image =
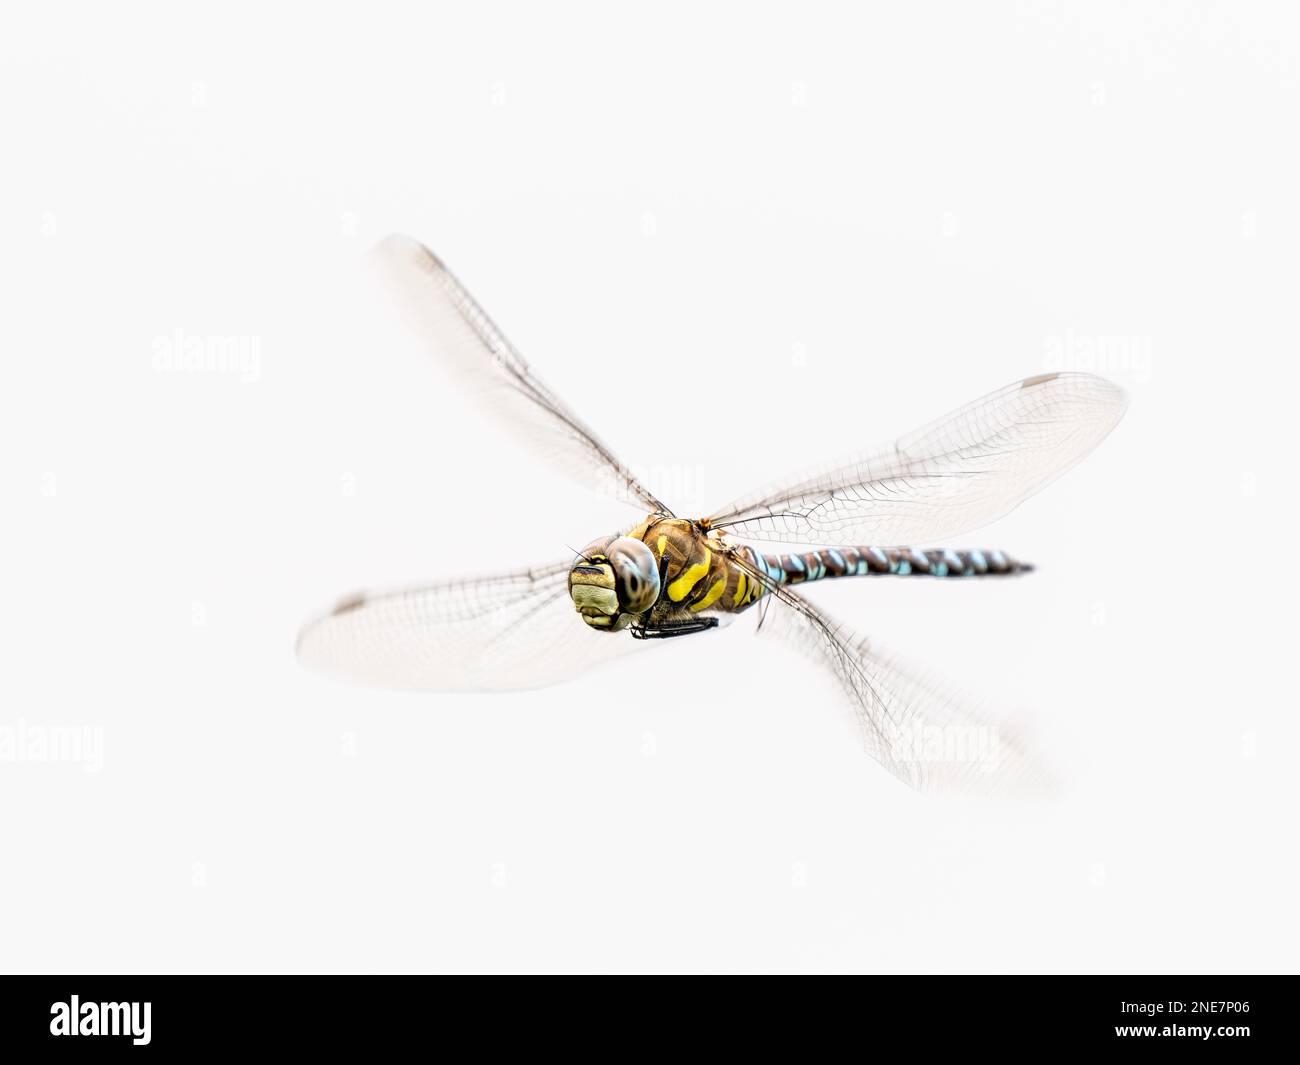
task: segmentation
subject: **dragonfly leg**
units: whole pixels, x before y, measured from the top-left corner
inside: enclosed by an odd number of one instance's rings
[[[652,625],[634,625],[630,630],[635,639],[652,639],[671,638],[688,635],[714,628],[718,625],[718,619],[712,617],[660,622]]]

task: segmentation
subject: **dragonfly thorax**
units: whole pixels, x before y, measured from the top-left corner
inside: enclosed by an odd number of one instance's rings
[[[650,549],[640,540],[625,536],[602,538],[587,546],[570,570],[569,589],[575,608],[588,626],[603,631],[619,631],[651,608],[659,597],[661,582],[657,563]]]

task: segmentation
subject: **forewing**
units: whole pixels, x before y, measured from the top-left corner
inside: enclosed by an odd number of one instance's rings
[[[566,585],[571,561],[548,567],[474,579],[449,581],[420,588],[352,596],[302,630],[297,643],[298,659],[313,669],[386,688],[452,691],[483,691],[534,688],[560,682],[642,645],[625,633],[598,633],[585,626],[574,610]]]
[[[431,251],[410,238],[394,234],[380,243],[375,252],[385,272],[403,298],[414,322],[431,346],[455,372],[463,388],[477,395],[534,453],[594,488],[653,511],[669,512],[574,412],[539,378],[450,271]]]
[[[820,469],[804,478],[746,497],[713,516],[710,523],[742,538],[808,544],[902,546],[964,534],[1001,517],[1080,461],[1111,431],[1126,409],[1126,393],[1109,381],[1089,374],[1061,373],[1028,378],[974,402],[887,446]]]

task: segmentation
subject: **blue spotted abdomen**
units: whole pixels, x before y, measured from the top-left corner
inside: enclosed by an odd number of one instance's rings
[[[785,585],[835,577],[878,575],[950,577],[1008,576],[1031,571],[1033,567],[996,550],[967,550],[860,547],[856,548],[824,548],[800,553],[768,554],[751,550],[754,562],[772,578]]]

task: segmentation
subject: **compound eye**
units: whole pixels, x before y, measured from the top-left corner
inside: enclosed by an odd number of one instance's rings
[[[639,614],[649,609],[658,598],[660,590],[660,577],[653,554],[643,542],[629,537],[621,537],[614,540],[607,549],[607,555],[614,569],[621,606],[624,613]]]

